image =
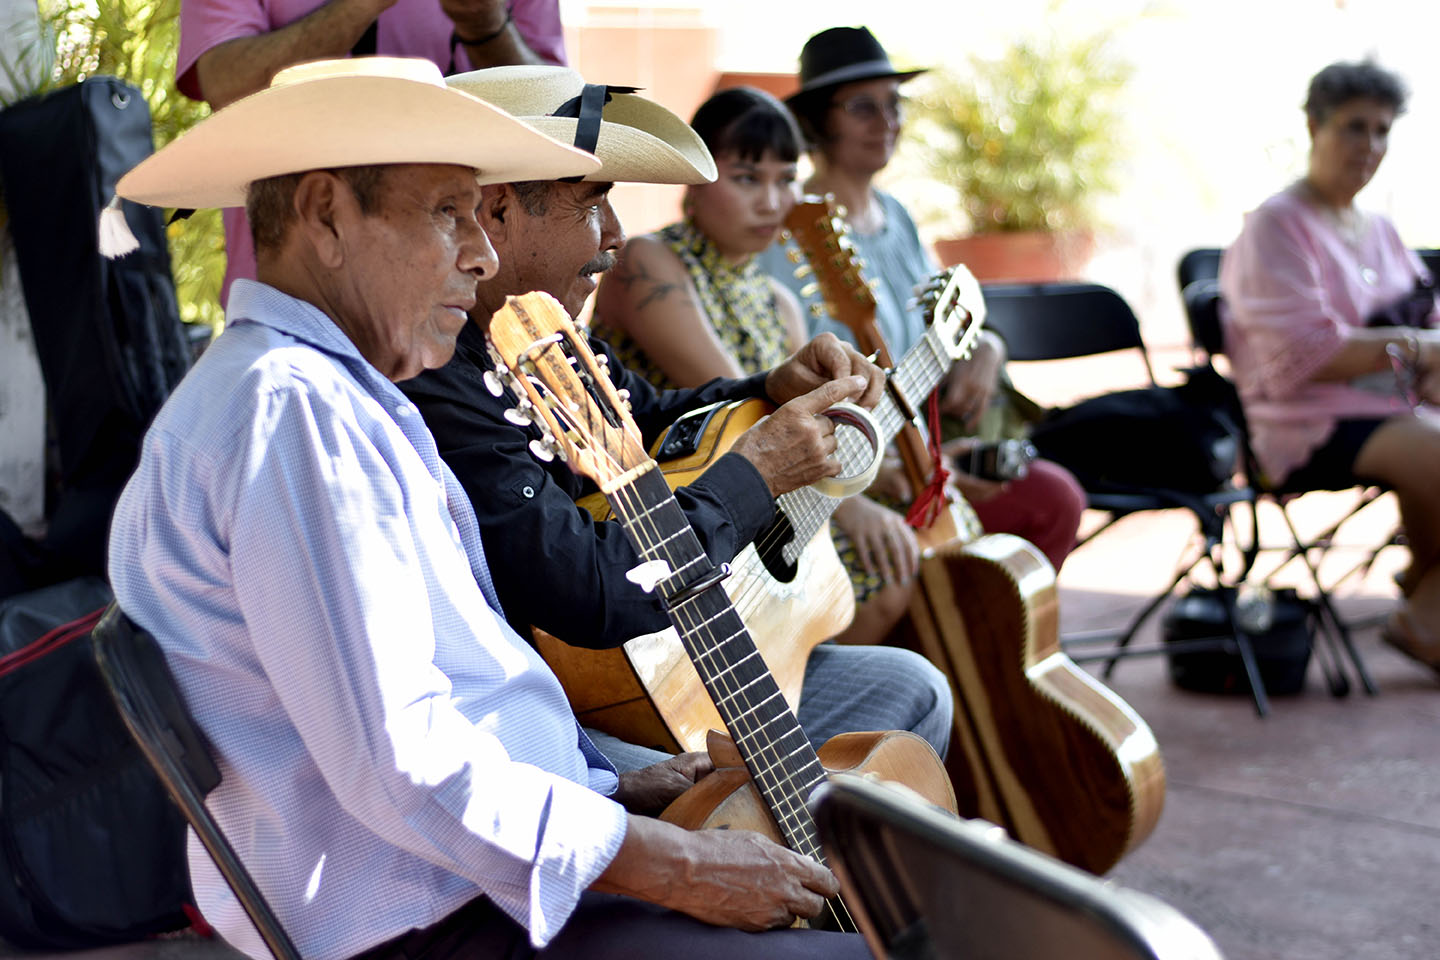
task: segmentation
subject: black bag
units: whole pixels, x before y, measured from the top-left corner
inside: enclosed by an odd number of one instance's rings
[[[178,312],[160,210],[124,203],[126,220],[141,248],[113,262],[98,255],[98,217],[120,177],[153,151],[149,113],[139,89],[111,77],[96,77],[44,96],[26,99],[0,112],[0,174],[28,313],[45,384],[50,426],[57,448],[58,475],[48,480],[45,542],[35,545],[36,557],[10,548],[7,562],[20,569],[22,590],[85,575],[103,575],[108,522],[117,496],[137,462],[140,441],[148,423],[188,367],[189,353]]]
[[[1171,490],[1189,494],[1207,494],[1225,485],[1237,469],[1241,447],[1238,423],[1238,399],[1230,409],[1233,388],[1217,373],[1204,367],[1191,371],[1187,383],[1173,388],[1155,387],[1102,394],[1050,412],[1032,428],[1031,438],[1041,456],[1067,468],[1089,492],[1123,492]]]
[[[84,578],[10,598],[0,605],[0,837],[0,939],[31,949],[71,949],[130,941],[189,925],[184,905],[192,902],[186,858],[186,825],[123,724],[94,662],[89,632],[110,597],[107,585],[97,578]],[[81,610],[94,610],[88,616],[72,619]]]
[[[1265,629],[1247,629],[1243,613],[1238,624],[1251,642],[1262,683],[1269,695],[1297,694],[1303,687],[1312,649],[1311,606],[1291,589],[1281,589],[1271,595]],[[1251,689],[1239,652],[1231,643],[1227,648],[1167,651],[1171,681],[1179,688],[1210,693],[1249,693]],[[1234,597],[1234,587],[1223,587],[1223,594],[1214,589],[1197,587],[1180,597],[1162,619],[1162,639],[1168,645],[1184,641],[1230,636],[1224,605]]]

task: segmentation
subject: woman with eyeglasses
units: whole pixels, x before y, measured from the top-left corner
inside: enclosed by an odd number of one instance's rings
[[[875,185],[875,178],[891,161],[905,116],[901,86],[925,70],[895,70],[881,44],[863,27],[840,27],[823,31],[808,40],[800,53],[800,90],[786,100],[808,142],[814,173],[804,184],[806,194],[831,194],[842,205],[867,278],[875,281],[876,321],[893,357],[902,357],[924,334],[926,318],[912,303],[915,288],[938,270],[904,205]],[[1072,548],[1086,500],[1081,486],[1062,466],[1036,459],[1023,477],[1001,483],[958,472],[952,477],[988,532],[1009,532],[1020,536],[1042,549],[1057,572]],[[973,432],[996,398],[1005,358],[1004,344],[993,332],[982,332],[971,359],[954,364],[940,390],[940,408],[962,433]],[[799,296],[807,280],[797,278],[785,250],[777,246],[761,255],[763,267]],[[826,315],[808,318],[810,334],[828,331],[848,340],[854,339],[846,327]],[[947,444],[947,450],[960,453],[973,441],[966,437]]]
[[[1306,175],[1247,215],[1241,234],[1223,256],[1220,281],[1226,347],[1249,427],[1252,445],[1268,487],[1282,492],[1348,488],[1357,483],[1378,483],[1397,492],[1412,563],[1400,579],[1405,598],[1382,632],[1388,643],[1440,673],[1440,424],[1431,405],[1440,400],[1440,335],[1433,329],[1439,317],[1430,276],[1385,216],[1360,209],[1354,200],[1375,174],[1386,153],[1391,126],[1405,107],[1406,90],[1398,77],[1370,62],[1329,64],[1311,80],[1305,107],[1311,147]]]
[[[691,123],[716,159],[717,181],[686,188],[682,220],[648,236],[634,238],[626,244],[615,267],[607,271],[597,293],[592,332],[614,346],[627,366],[663,388],[695,386],[715,377],[742,377],[772,368],[808,339],[795,297],[760,268],[755,256],[774,243],[796,198],[795,185],[802,140],[792,116],[778,100],[763,91],[740,87],[719,92],[698,109]],[[920,558],[915,536],[899,512],[860,494],[838,505],[831,530],[850,577],[857,604],[856,620],[836,640],[849,643],[880,642],[906,610]]]

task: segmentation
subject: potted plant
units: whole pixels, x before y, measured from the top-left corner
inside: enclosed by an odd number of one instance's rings
[[[999,59],[972,58],[967,72],[937,71],[911,105],[910,137],[927,175],[949,188],[950,206],[970,235],[936,242],[937,255],[946,263],[964,262],[983,280],[1046,280],[1076,276],[1090,257],[1096,223],[1094,201],[1115,189],[1120,160],[1121,92],[1133,69],[1112,51],[1108,33],[1075,38],[1051,31],[1018,40]]]

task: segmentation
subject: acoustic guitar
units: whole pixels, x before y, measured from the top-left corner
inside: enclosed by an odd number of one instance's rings
[[[829,535],[828,521],[841,499],[808,486],[777,497],[775,522],[735,556],[725,587],[792,710],[796,707],[810,650],[847,627],[855,609],[852,588]],[[673,751],[705,749],[708,732],[720,723],[673,629],[630,639],[617,650],[575,648],[536,629],[536,646],[560,679],[581,722],[626,740]],[[932,293],[931,321],[923,337],[889,374],[889,390],[871,412],[877,433],[872,438],[847,425],[836,425],[844,474],[852,475],[894,436],[905,422],[904,397],[923,398],[933,390],[955,359],[968,355],[984,315],[979,288],[968,272],[959,272]],[[766,401],[749,400],[716,405],[691,412],[672,425],[654,447],[661,474],[671,488],[689,483],[731,447],[738,436],[774,409]],[[603,499],[582,504],[603,521],[611,512]]]
[[[642,559],[631,577],[659,594],[690,660],[734,739],[711,735],[711,753],[719,772],[705,778],[667,810],[664,818],[688,827],[725,826],[755,829],[823,863],[818,834],[805,802],[830,768],[900,780],[932,802],[954,812],[955,802],[944,767],[928,743],[909,732],[843,734],[826,743],[818,754],[805,736],[721,584],[730,570],[712,565],[660,471],[647,454],[626,405],[560,305],[545,293],[512,297],[493,318],[487,336],[496,371],[521,401],[519,412],[534,419],[545,437],[538,452],[563,458],[571,468],[593,480],[612,505],[626,535]],[[850,931],[856,926],[838,898],[827,905],[826,926]]]
[[[1165,777],[1157,742],[1147,725],[1129,705],[1067,657],[1059,645],[1057,595],[1053,568],[1033,545],[1011,534],[986,534],[964,500],[952,490],[938,523],[917,532],[924,556],[904,635],[906,642],[947,673],[956,694],[955,721],[948,766],[962,799],[961,811],[1002,825],[1019,841],[1095,873],[1103,873],[1151,833],[1163,807]],[[891,361],[875,320],[875,301],[849,237],[847,225],[828,199],[806,198],[787,217],[787,230],[805,256],[830,312],[883,367]],[[900,433],[900,450],[913,491],[929,483],[933,462],[914,419]]]

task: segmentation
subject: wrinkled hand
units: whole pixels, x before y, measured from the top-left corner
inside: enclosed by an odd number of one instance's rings
[[[797,918],[815,917],[823,907],[825,897],[837,895],[840,886],[834,875],[822,865],[747,830],[710,830],[688,831],[668,823],[631,815],[621,851],[591,888],[601,892],[620,893],[680,911],[708,923],[754,931],[789,926]]]
[[[713,771],[714,766],[708,754],[704,751],[681,754],[640,770],[620,773],[619,786],[612,798],[634,813],[656,813],[662,810],[706,775]]]
[[[1430,330],[1421,330],[1416,332],[1416,340],[1419,350],[1416,360],[1417,374],[1415,388],[1418,399],[1428,404],[1440,404],[1440,331]]]
[[[864,495],[848,497],[835,511],[834,519],[855,545],[862,566],[870,574],[879,574],[887,584],[910,582],[919,571],[920,549],[914,532],[898,512],[879,504]]]
[[[998,386],[1000,370],[1005,358],[1003,342],[989,330],[980,334],[970,358],[952,365],[942,390],[940,406],[941,412],[962,422],[968,427],[973,428],[990,405]]]
[[[829,407],[844,400],[853,400],[864,388],[865,381],[857,375],[823,382],[813,390],[783,404],[771,415],[741,435],[730,449],[751,461],[765,480],[773,497],[840,473],[841,464],[831,456],[837,448],[834,421],[820,414]]]
[[[811,392],[825,382],[854,375],[863,376],[866,382],[865,389],[854,402],[867,409],[872,409],[884,391],[885,379],[883,371],[864,357],[852,346],[829,333],[822,333],[807,343],[790,358],[770,372],[765,381],[766,394],[779,405]]]

